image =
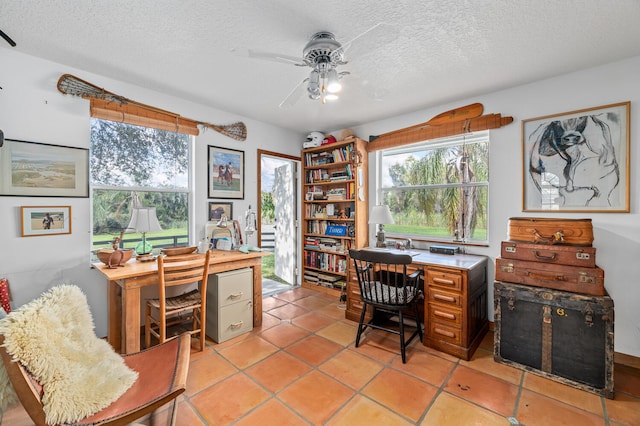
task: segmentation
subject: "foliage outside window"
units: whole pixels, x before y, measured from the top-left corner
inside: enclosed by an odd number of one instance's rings
[[[440,241],[487,242],[489,171],[489,136],[488,131],[429,141],[378,152],[379,203],[389,205],[395,224],[384,225],[387,237],[411,238]]]
[[[93,249],[102,248],[122,231],[127,230],[121,247],[134,248],[141,240],[141,234],[126,229],[130,220],[133,198],[136,193],[145,207],[155,207],[162,231],[147,234],[146,239],[156,248],[188,243],[190,187],[189,173],[191,137],[184,134],[97,119],[91,119],[90,174],[93,202]]]

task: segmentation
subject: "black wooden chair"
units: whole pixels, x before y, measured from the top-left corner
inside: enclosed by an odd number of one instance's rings
[[[422,273],[421,269],[411,274],[407,274],[407,266],[412,263],[412,256],[405,254],[397,254],[381,251],[351,249],[348,253],[353,260],[358,280],[363,307],[360,318],[355,344],[358,348],[362,334],[367,327],[383,330],[399,335],[401,348],[402,362],[406,363],[406,348],[416,336],[423,340],[423,322],[420,317],[418,309],[418,301],[424,299],[419,284]],[[405,316],[407,312],[414,316],[416,329],[409,338],[405,340]],[[371,307],[371,319],[366,323],[367,307]],[[397,324],[393,321],[391,317],[397,317]]]

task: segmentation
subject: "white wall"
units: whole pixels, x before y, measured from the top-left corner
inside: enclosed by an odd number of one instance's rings
[[[354,129],[357,135],[363,138],[423,122],[444,111],[474,102],[483,103],[485,113],[497,113],[514,118],[514,123],[491,132],[490,160],[489,233],[489,248],[469,248],[468,252],[490,256],[492,265],[500,254],[500,242],[506,240],[508,219],[515,216],[573,218],[592,218],[597,265],[605,271],[605,286],[615,303],[615,351],[640,357],[640,316],[637,311],[640,306],[640,232],[638,170],[635,166],[640,163],[639,134],[636,129],[640,128],[640,85],[637,80],[640,73],[640,56],[631,59],[563,76],[459,101],[454,103],[423,110],[360,126]],[[631,100],[630,185],[631,213],[562,214],[522,213],[522,155],[521,120],[615,103]],[[489,278],[489,300],[493,300],[493,269]],[[370,171],[370,182],[376,182],[373,166]],[[375,200],[375,188],[370,188],[370,200]],[[371,154],[369,164],[376,164]],[[493,319],[493,305],[488,316]]]
[[[28,56],[6,48],[0,48],[0,119],[0,128],[5,132],[5,138],[85,148],[89,148],[89,102],[80,98],[62,95],[55,86],[61,74],[70,73],[128,98],[181,114],[186,117],[217,124],[227,124],[242,120],[247,126],[247,140],[243,142],[236,141],[211,130],[201,131],[195,142],[195,171],[194,175],[195,197],[195,223],[191,231],[194,242],[202,238],[207,217],[207,145],[245,151],[245,200],[232,200],[235,217],[242,214],[250,205],[257,207],[257,148],[299,156],[303,135],[222,111],[195,104],[55,63]],[[80,286],[87,294],[96,326],[96,332],[100,337],[107,334],[106,280],[97,272],[90,268],[89,259],[91,223],[90,198],[0,197],[0,271],[0,276],[9,279],[13,307],[19,306],[33,299],[49,288],[60,283],[71,283]],[[42,206],[70,205],[72,209],[72,234],[23,238],[20,234],[20,206]]]

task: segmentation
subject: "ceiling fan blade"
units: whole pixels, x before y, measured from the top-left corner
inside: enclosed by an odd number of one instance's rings
[[[306,78],[298,83],[294,88],[287,96],[279,105],[280,108],[285,109],[290,108],[295,105],[302,95],[305,88],[305,84],[310,78]]]
[[[381,47],[393,41],[399,37],[399,33],[397,29],[394,25],[383,23],[378,23],[358,35],[342,45],[348,61],[362,54],[372,52]]]
[[[292,56],[269,52],[250,50],[248,50],[247,55],[248,57],[282,63],[292,64],[298,66],[307,66],[301,58]]]

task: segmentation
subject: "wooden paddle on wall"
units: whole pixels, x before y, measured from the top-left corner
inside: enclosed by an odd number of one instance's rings
[[[428,126],[436,126],[464,120],[479,117],[483,114],[483,105],[480,103],[475,103],[460,107],[444,112],[433,117],[429,120],[423,123],[396,130],[375,136],[370,136],[369,140],[370,142],[382,136],[388,136],[402,132],[404,132],[421,128]]]

